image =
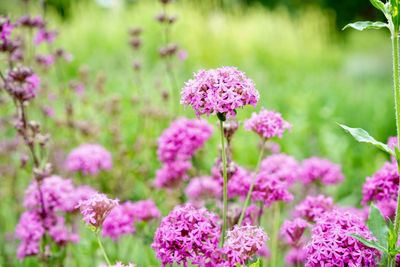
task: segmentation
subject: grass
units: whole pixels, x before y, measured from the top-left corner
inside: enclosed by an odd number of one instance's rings
[[[377,139],[385,142],[388,136],[394,135],[394,107],[391,86],[391,71],[389,34],[373,32],[360,34],[351,32],[336,32],[331,13],[307,7],[294,18],[284,9],[268,11],[258,7],[227,12],[199,7],[186,1],[174,4],[172,11],[178,14],[179,19],[171,38],[188,51],[189,59],[177,66],[178,83],[181,87],[199,68],[210,68],[225,65],[235,65],[254,80],[261,95],[259,106],[277,110],[293,125],[292,131],[279,141],[283,152],[291,154],[300,160],[313,155],[326,157],[342,165],[346,178],[343,184],[335,188],[326,189],[340,203],[346,205],[359,205],[363,180],[378,168],[386,158],[383,154],[366,145],[356,143],[337,126],[336,122],[366,129]],[[50,90],[60,90],[61,85],[75,78],[82,65],[88,66],[90,82],[85,99],[75,98],[76,115],[81,120],[90,121],[96,130],[93,136],[73,135],[70,130],[58,129],[51,120],[46,125],[53,138],[53,151],[72,148],[82,142],[99,142],[112,151],[116,157],[124,148],[128,155],[116,163],[113,172],[99,177],[104,190],[123,199],[142,199],[152,195],[165,215],[174,204],[174,197],[164,192],[154,192],[149,186],[159,165],[155,151],[156,139],[169,122],[152,116],[148,110],[166,113],[169,107],[161,101],[161,91],[166,80],[158,56],[161,28],[153,19],[160,9],[158,3],[143,2],[118,10],[106,10],[90,5],[77,5],[69,22],[60,22],[51,15],[51,20],[60,27],[61,34],[58,43],[74,55],[75,60],[64,69],[60,80],[51,72],[47,76]],[[1,242],[0,266],[38,266],[34,258],[23,262],[15,261],[15,241],[10,238],[22,208],[20,202],[10,197],[13,183],[12,177],[18,177],[16,189],[19,200],[30,179],[29,168],[8,172],[0,182],[0,193],[2,197],[0,231],[12,242]],[[118,259],[122,261],[134,260],[138,266],[158,266],[150,247],[152,229],[143,228],[144,241],[137,237],[125,237],[118,245],[106,239],[105,245],[113,260]],[[82,229],[82,242],[69,248],[72,256],[65,266],[96,266],[101,260],[101,254],[93,254],[96,246],[94,236],[87,229]],[[234,159],[240,164],[253,169],[256,164],[258,137],[241,129],[234,140]],[[135,82],[130,66],[133,57],[128,45],[127,29],[133,26],[143,27],[143,83],[140,87]],[[215,134],[202,153],[208,156],[200,158],[201,172],[207,175],[217,155],[218,134],[216,120],[210,117],[210,122],[215,125]],[[19,154],[3,155],[3,165],[18,166]],[[106,77],[104,93],[95,90],[95,80],[100,74]],[[106,110],[113,98],[120,103],[119,111],[114,117]],[[57,116],[62,116],[62,98],[53,102],[44,99],[40,101],[56,107]],[[175,101],[181,115],[194,117],[192,110],[181,108],[177,92]],[[249,117],[253,108],[238,111],[240,122]],[[121,145],[115,147],[115,134],[110,134],[116,128],[121,137]],[[139,96],[149,102],[132,104],[132,96]],[[1,105],[2,113],[8,114],[12,112],[9,105]],[[8,138],[16,133],[2,129],[1,135]],[[39,121],[43,119],[38,111],[32,116]],[[122,190],[117,193],[112,189],[120,183]],[[88,182],[97,186],[97,180]],[[145,120],[144,128],[139,126]]]

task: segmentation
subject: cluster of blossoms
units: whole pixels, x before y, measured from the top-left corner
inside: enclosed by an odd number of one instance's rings
[[[400,177],[398,172],[397,163],[394,161],[384,163],[383,167],[370,177],[368,177],[364,185],[362,191],[363,195],[362,204],[366,205],[370,202],[374,202],[385,216],[390,218],[394,218],[396,207],[397,194],[398,190]]]
[[[240,226],[235,225],[234,228],[227,233],[227,239],[224,245],[223,250],[225,254],[227,259],[232,266],[237,266],[236,263],[244,264],[246,261],[251,259],[264,247],[268,237],[264,231],[259,227],[250,225],[246,225]]]
[[[236,115],[235,110],[246,105],[256,105],[259,99],[259,93],[255,88],[254,84],[245,74],[234,67],[221,67],[221,68],[206,70],[201,70],[195,74],[194,79],[188,81],[182,91],[181,96],[181,104],[192,106],[197,116],[205,114],[208,115],[220,113],[228,115],[228,117]]]
[[[243,220],[242,225],[257,225],[259,216],[262,210],[254,204],[252,204],[247,207]],[[228,216],[227,214],[229,225],[233,226],[238,223],[241,214],[242,208],[243,207],[235,203],[231,203],[228,208]]]
[[[339,165],[333,163],[326,159],[315,157],[311,157],[311,158],[304,160],[301,167],[300,176],[304,184],[308,184],[314,182],[320,183],[326,185],[339,184],[344,178],[341,169]]]
[[[288,122],[283,119],[281,114],[277,112],[267,110],[263,108],[259,113],[253,113],[250,119],[246,120],[244,125],[246,130],[253,131],[258,134],[261,138],[265,139],[269,139],[275,137],[282,137],[283,133],[287,130],[291,128],[291,126]]]
[[[135,228],[134,223],[142,221],[148,221],[159,218],[161,214],[152,200],[143,200],[136,202],[126,202],[115,207],[111,211],[104,221],[102,227],[102,235],[112,238],[113,240],[117,240],[119,238],[124,235],[131,234],[135,234]]]
[[[193,120],[181,118],[176,120],[163,132],[158,141],[158,148],[157,152],[159,160],[163,163],[163,167],[157,171],[155,183],[156,187],[162,187],[171,188],[179,184],[183,180],[187,178],[186,173],[191,167],[190,160],[199,149],[204,146],[205,142],[211,137],[213,129],[206,121],[197,119]]]
[[[281,230],[281,234],[284,238],[287,243],[293,245],[297,244],[303,236],[304,232],[310,225],[308,222],[300,218],[295,218],[295,219],[291,221],[287,220],[283,223]]]
[[[36,96],[39,89],[40,84],[40,80],[38,76],[29,68],[25,67],[16,67],[8,72],[4,82],[5,82],[4,86],[7,91],[14,97],[20,101],[26,101],[30,100]]]
[[[310,222],[315,222],[320,216],[329,211],[332,211],[335,207],[332,197],[327,197],[323,195],[316,196],[309,196],[307,197],[295,207],[293,216],[297,218],[302,218]]]
[[[21,215],[20,220],[16,228],[16,236],[21,242],[19,246],[17,254],[18,258],[22,259],[27,256],[35,255],[39,253],[40,242],[46,231],[52,239],[59,245],[64,245],[68,242],[74,242],[78,241],[78,235],[69,231],[66,226],[64,219],[60,213],[65,212],[75,212],[77,203],[88,198],[96,191],[86,186],[75,187],[70,180],[64,179],[58,176],[51,176],[41,180],[40,190],[36,181],[31,184],[26,191],[24,201],[24,205],[27,210]]]
[[[274,176],[280,180],[280,181],[285,182],[289,185],[293,184],[299,177],[299,169],[300,167],[296,159],[291,156],[284,154],[275,154],[266,158],[261,162],[260,167],[261,172],[265,172]]]
[[[163,266],[167,266],[167,264],[182,264],[186,266],[189,264],[195,264],[203,266],[211,262],[218,248],[220,231],[217,216],[204,209],[197,209],[189,203],[185,205],[176,207],[169,215],[162,219],[161,223],[155,234],[152,247],[155,251],[157,256],[161,261]]]
[[[185,190],[185,194],[187,195],[189,202],[193,204],[194,206],[199,207],[203,206],[206,200],[210,199],[214,199],[218,198],[221,194],[221,186],[219,182],[212,178],[208,176],[203,176],[197,177],[191,179]]]
[[[97,144],[83,144],[78,147],[72,150],[66,159],[65,166],[68,171],[75,172],[80,172],[86,175],[94,175],[98,174],[102,170],[110,170],[112,167],[112,157],[110,153],[106,149],[101,146]]]
[[[361,236],[368,240],[372,240],[372,235],[359,217],[357,217],[348,212],[342,212],[336,210],[326,213],[318,218],[312,230],[312,235],[310,243],[306,247],[307,258],[306,267],[329,266],[377,266],[377,260],[380,254],[378,250],[366,246],[351,236],[353,234]]]

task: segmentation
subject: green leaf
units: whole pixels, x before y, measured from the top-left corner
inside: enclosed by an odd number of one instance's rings
[[[372,203],[370,206],[369,213],[368,222],[367,220],[367,225],[369,229],[375,237],[376,238],[378,243],[387,249],[388,247],[388,239],[389,229],[386,222],[385,218],[382,215],[379,209]]]
[[[394,153],[387,145],[376,140],[371,136],[370,136],[368,132],[360,128],[352,128],[345,125],[339,124],[338,125],[353,136],[358,142],[362,142],[371,144],[380,149],[383,151],[387,152],[389,154],[394,156]]]
[[[373,240],[368,240],[363,237],[359,235],[353,234],[351,234],[349,235],[356,239],[362,243],[366,246],[372,248],[374,248],[384,253],[387,253],[387,250],[377,242]]]
[[[383,22],[360,21],[358,22],[351,23],[346,25],[343,29],[344,30],[348,28],[352,28],[361,31],[368,29],[374,29],[389,28],[388,24],[387,24]]]
[[[249,265],[249,267],[260,267],[260,260],[258,259],[257,261]]]
[[[370,0],[371,4],[376,8],[379,10],[380,10],[385,13],[386,11],[384,3],[379,0]]]

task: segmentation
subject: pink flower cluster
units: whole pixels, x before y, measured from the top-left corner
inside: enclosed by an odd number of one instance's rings
[[[161,223],[155,234],[154,241],[151,247],[156,251],[157,258],[161,260],[163,266],[175,264],[186,266],[192,264],[200,266],[204,266],[212,261],[213,256],[218,248],[220,230],[217,216],[204,209],[197,209],[189,203],[185,205],[176,207],[169,215],[162,219]]]
[[[237,266],[236,263],[244,264],[248,260],[252,259],[265,245],[268,238],[267,234],[260,227],[249,225],[245,225],[241,226],[235,225],[234,228],[227,233],[227,238],[223,250],[229,262],[232,266]]]
[[[77,207],[79,208],[82,215],[83,215],[83,219],[87,225],[94,227],[96,230],[102,227],[104,221],[114,207],[118,206],[118,200],[109,199],[105,194],[96,193],[89,198],[85,200],[79,202]]]
[[[4,43],[8,42],[9,39],[11,35],[12,31],[14,27],[10,22],[8,18],[2,17],[0,17],[0,41],[2,41]]]
[[[397,196],[398,189],[400,177],[398,171],[396,162],[392,161],[384,164],[383,167],[370,177],[369,176],[364,184],[362,192],[363,194],[362,204],[366,205],[370,202],[375,202],[380,209],[383,214],[387,217],[393,218],[395,213]]]
[[[307,259],[307,254],[304,248],[300,247],[292,247],[287,253],[285,257],[285,262],[287,266],[303,266],[305,263]]]
[[[157,152],[159,160],[164,164],[162,168],[156,172],[156,176],[155,185],[158,187],[172,188],[180,184],[181,181],[187,178],[186,173],[191,167],[190,160],[199,149],[204,146],[205,142],[211,137],[213,129],[205,120],[201,120],[197,119],[193,120],[181,118],[174,121],[169,128],[165,130],[159,138],[158,143],[158,148]]]
[[[263,201],[265,205],[269,206],[278,201],[289,202],[293,200],[293,196],[288,190],[288,182],[282,181],[276,176],[267,172],[262,171],[258,174],[257,174],[252,195],[252,201]]]
[[[306,221],[300,218],[295,218],[295,219],[291,221],[287,220],[283,223],[281,230],[281,234],[284,238],[287,243],[291,245],[295,245],[299,242],[303,235],[305,230],[311,225]]]
[[[187,186],[185,190],[185,194],[187,195],[189,202],[193,204],[194,206],[199,207],[203,206],[205,201],[210,199],[214,199],[218,198],[221,194],[221,187],[219,182],[212,178],[208,176],[202,176],[198,177],[192,178],[190,182]]]
[[[108,237],[112,238],[114,241],[124,235],[131,234],[135,234],[135,228],[134,223],[141,221],[149,221],[160,217],[160,213],[156,206],[152,200],[144,200],[136,202],[126,202],[113,208],[110,213],[106,218],[103,223],[102,230],[102,235]]]
[[[277,177],[280,181],[288,183],[290,185],[294,183],[298,179],[300,167],[296,159],[291,156],[284,154],[275,154],[266,158],[261,162],[260,169],[263,173],[264,172],[268,173]]]
[[[192,106],[197,116],[205,114],[208,115],[220,113],[221,114],[227,114],[228,116],[236,116],[235,110],[246,105],[256,105],[259,99],[259,93],[255,88],[254,84],[245,74],[234,67],[221,67],[221,68],[206,70],[201,70],[194,75],[194,79],[188,81],[183,89],[181,93],[181,104]]]
[[[35,97],[36,97],[40,84],[40,80],[38,76],[29,68],[25,67],[17,67],[9,71],[5,79],[5,87],[8,92],[17,99],[21,101],[27,101]]]
[[[53,31],[47,30],[44,28],[40,28],[37,33],[34,39],[34,43],[35,45],[39,45],[44,42],[51,43],[53,43],[56,38],[58,34],[57,31]]]
[[[244,124],[245,128],[250,131],[253,131],[258,134],[261,138],[268,139],[275,137],[281,138],[285,130],[291,129],[291,125],[283,119],[281,114],[277,112],[265,110],[263,107],[259,113],[253,113],[250,119],[246,120]]]
[[[312,230],[312,235],[310,243],[306,246],[307,258],[306,267],[333,266],[368,266],[372,267],[377,266],[377,260],[380,254],[378,250],[367,247],[350,235],[357,234],[371,241],[372,236],[368,229],[363,223],[361,219],[348,212],[340,212],[335,210],[326,213],[319,217],[315,225]]]
[[[300,175],[304,183],[306,184],[314,182],[318,182],[326,185],[330,185],[340,183],[344,178],[341,169],[339,165],[333,163],[326,159],[315,157],[311,157],[311,158],[304,160],[301,167],[301,173]]]
[[[332,211],[335,207],[332,197],[327,197],[323,195],[319,195],[317,196],[309,196],[307,197],[295,207],[294,212],[294,217],[302,218],[310,222],[314,222],[321,216],[328,211]]]
[[[67,170],[73,172],[80,172],[86,175],[94,175],[98,174],[102,170],[108,170],[112,168],[112,157],[110,153],[104,148],[100,145],[96,144],[83,144],[78,147],[72,150],[68,156],[66,160],[65,165]]]

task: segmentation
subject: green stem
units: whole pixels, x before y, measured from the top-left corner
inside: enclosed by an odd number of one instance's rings
[[[253,177],[252,179],[252,183],[251,184],[245,200],[240,217],[238,223],[239,226],[241,226],[243,220],[245,215],[246,210],[250,202],[252,192],[255,184],[256,178],[257,177]],[[265,140],[262,145],[262,147],[260,151],[258,160],[255,171],[254,176],[256,176],[259,170],[262,159],[264,154],[265,148]]]
[[[100,231],[97,231],[96,234],[96,238],[101,251],[108,266],[111,266],[111,264],[109,259],[103,246],[100,236]]]
[[[221,119],[220,121],[221,142],[222,149],[222,153],[221,151],[222,156],[223,170],[223,223],[221,237],[221,246],[222,248],[224,244],[227,227],[227,212],[228,206],[227,185],[228,181],[227,176],[227,162],[226,158],[225,141],[223,125],[223,121]]]
[[[400,140],[400,125],[399,127],[400,119],[400,92],[399,69],[399,39],[397,30],[394,30],[392,34],[392,38],[393,60],[393,72],[395,100],[396,123],[397,135],[397,139]],[[400,218],[400,186],[397,199],[397,205],[394,228],[396,233],[395,238],[397,239],[399,234]],[[399,160],[398,162],[398,168],[400,167]]]
[[[273,208],[274,215],[273,216],[273,228],[271,240],[271,265],[269,265],[273,267],[277,266],[277,259],[278,241],[278,237],[280,221],[280,207],[279,203],[276,203]]]

